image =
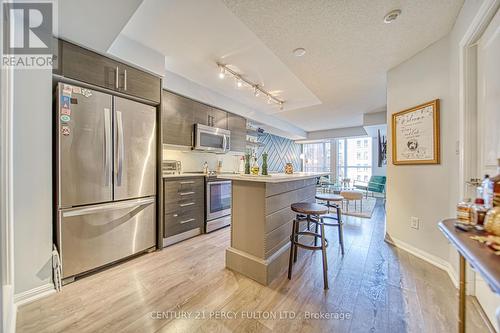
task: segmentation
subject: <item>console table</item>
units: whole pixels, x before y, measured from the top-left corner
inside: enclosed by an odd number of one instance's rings
[[[484,244],[470,238],[473,235],[486,236],[485,232],[478,231],[474,230],[466,232],[454,227],[456,219],[445,219],[438,224],[439,228],[445,236],[457,250],[459,254],[460,273],[459,282],[459,325],[458,329],[459,333],[465,333],[465,315],[466,297],[465,290],[466,286],[465,275],[465,262],[467,261],[477,273],[481,275],[488,284],[493,292],[500,295],[500,257],[496,255]]]

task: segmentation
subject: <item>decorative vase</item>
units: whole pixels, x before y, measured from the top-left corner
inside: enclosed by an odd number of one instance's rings
[[[286,163],[285,168],[285,174],[293,174],[293,164],[291,163]]]
[[[250,154],[248,153],[246,154],[245,155],[245,164],[244,173],[246,174],[250,174]]]
[[[267,153],[263,153],[262,156],[262,169],[261,174],[264,175],[268,175],[268,168],[267,161],[268,155]]]

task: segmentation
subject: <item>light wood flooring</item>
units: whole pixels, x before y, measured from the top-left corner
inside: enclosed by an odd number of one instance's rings
[[[225,249],[229,244],[231,232],[228,228],[188,240],[160,251],[144,255],[65,286],[61,292],[21,307],[17,317],[17,332],[288,332],[457,332],[457,292],[445,272],[401,250],[392,247],[384,242],[384,227],[385,213],[382,205],[377,205],[372,219],[347,217],[345,231],[346,253],[341,257],[337,241],[337,229],[329,228],[327,238],[331,239],[328,255],[330,290],[323,291],[321,251],[312,252],[299,249],[299,258],[294,270],[292,280],[288,280],[285,272],[270,285],[266,287],[224,268]],[[469,332],[488,332],[485,325],[469,299],[467,325]],[[334,318],[329,319],[310,318],[309,314],[318,315],[327,313]]]

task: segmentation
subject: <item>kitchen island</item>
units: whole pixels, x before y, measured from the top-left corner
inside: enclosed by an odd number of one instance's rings
[[[281,174],[273,174],[269,176],[234,175],[224,175],[219,177],[232,180],[232,210],[231,245],[226,251],[226,267],[253,279],[262,284],[267,285],[287,267],[290,243],[290,237],[294,213],[290,210],[290,205],[296,202],[315,201],[316,186],[317,178],[329,173],[295,173],[291,175]],[[305,223],[301,228],[306,228]]]

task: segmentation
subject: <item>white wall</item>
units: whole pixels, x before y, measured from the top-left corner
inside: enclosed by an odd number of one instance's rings
[[[440,219],[452,215],[449,204],[450,199],[449,192],[450,176],[456,174],[457,166],[455,152],[455,143],[457,132],[457,110],[450,107],[449,88],[449,37],[445,37],[433,44],[416,55],[388,72],[387,81],[387,105],[388,119],[394,113],[437,98],[441,100],[441,165],[420,165],[396,166],[392,164],[391,148],[388,152],[389,161],[387,169],[387,232],[392,238],[403,242],[427,252],[445,261],[448,259],[448,245],[445,239],[438,229],[437,224]],[[410,228],[410,216],[420,217],[421,225],[419,230]],[[391,147],[391,123],[389,120],[388,131],[388,146]]]
[[[51,254],[52,250],[52,121],[52,83],[51,70],[21,70],[14,70],[14,95],[13,162],[14,166],[13,175],[14,201],[14,256],[15,278],[15,293],[19,294],[28,290],[50,284],[52,280]]]

